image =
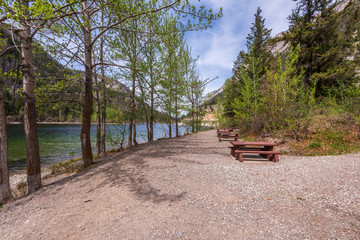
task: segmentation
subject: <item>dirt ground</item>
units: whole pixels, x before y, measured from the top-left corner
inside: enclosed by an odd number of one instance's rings
[[[230,156],[229,142],[218,142],[215,131],[208,131],[175,139],[158,141],[106,157],[102,162],[79,174],[73,175],[47,185],[37,192],[4,206],[0,213],[0,239],[360,239],[360,154],[320,157],[305,157],[281,156],[278,163],[269,162],[264,159],[247,156],[242,164]]]

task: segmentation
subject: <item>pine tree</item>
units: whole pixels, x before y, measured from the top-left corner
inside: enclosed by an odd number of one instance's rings
[[[356,74],[356,69],[351,61],[347,61],[354,51],[350,50],[354,47],[356,31],[353,21],[356,23],[360,20],[356,14],[352,14],[353,17],[342,17],[347,10],[339,13],[335,12],[336,3],[330,0],[293,0],[297,2],[297,6],[289,17],[290,23],[290,28],[289,32],[285,34],[285,38],[294,46],[300,44],[301,48],[298,67],[304,69],[305,73],[305,82],[307,86],[311,86],[315,82],[317,82],[317,95],[328,95],[328,89],[337,88],[340,82],[347,85],[353,81]],[[352,8],[348,5],[347,9]]]
[[[255,15],[254,13],[255,19],[255,20],[253,24],[252,23],[251,31],[248,35],[247,37],[247,41],[246,45],[248,50],[252,48],[254,58],[266,57],[269,53],[266,42],[270,39],[271,30],[267,29],[265,26],[265,20],[261,15],[262,10],[259,6]]]
[[[271,31],[265,27],[265,19],[261,15],[262,10],[259,6],[255,15],[255,20],[252,24],[250,32],[247,37],[247,41],[246,45],[247,49],[247,52],[241,51],[240,52],[234,64],[234,68],[233,70],[235,79],[238,78],[237,74],[239,72],[241,65],[248,66],[254,63],[249,63],[249,54],[253,58],[259,59],[255,67],[259,72],[260,78],[265,72],[265,68],[271,58],[271,53],[267,44],[267,43],[270,38]],[[251,69],[247,72],[251,75]],[[254,75],[249,77],[254,78]]]
[[[240,51],[236,61],[234,63],[233,74],[234,72],[234,77],[226,83],[224,91],[224,115],[231,118],[235,119],[240,122],[245,126],[249,127],[250,122],[254,122],[257,116],[260,103],[260,88],[262,76],[264,75],[271,59],[271,53],[269,50],[268,43],[271,31],[265,27],[265,20],[261,15],[262,10],[259,7],[255,15],[255,20],[247,37],[247,51]]]

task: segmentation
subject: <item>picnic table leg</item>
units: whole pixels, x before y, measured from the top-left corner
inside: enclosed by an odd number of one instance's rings
[[[243,155],[244,154],[240,153],[238,155],[238,160],[241,162],[243,162]]]
[[[279,162],[278,154],[274,154],[273,158],[273,162]]]
[[[270,161],[272,161],[272,155],[268,154],[260,154],[260,156],[266,158]],[[264,146],[264,150],[267,151],[273,151],[273,146]]]

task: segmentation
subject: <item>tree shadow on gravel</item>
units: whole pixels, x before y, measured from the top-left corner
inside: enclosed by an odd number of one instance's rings
[[[177,164],[204,165],[208,164],[193,159],[181,158],[181,154],[220,154],[214,150],[214,146],[209,146],[209,140],[180,137],[143,144],[123,152],[112,154],[105,157],[101,161],[79,173],[61,179],[47,185],[45,187],[55,188],[54,194],[66,185],[75,182],[82,181],[80,188],[85,187],[89,193],[98,189],[109,187],[123,188],[124,187],[134,194],[135,196],[144,201],[151,201],[155,203],[180,201],[187,194],[186,192],[174,193],[164,193],[165,191],[148,177],[148,173],[152,171],[168,171],[169,169],[176,168]],[[24,197],[24,201],[32,200],[32,195]],[[42,194],[40,191],[33,194]],[[224,146],[215,147],[223,149]]]
[[[100,162],[85,170],[72,176],[66,177],[46,186],[53,187],[59,190],[65,185],[74,182],[82,181],[83,183],[79,188],[86,187],[87,191],[91,192],[101,188],[112,187],[122,188],[125,187],[136,196],[140,199],[146,201],[151,201],[155,203],[180,201],[186,194],[186,192],[176,193],[166,193],[161,189],[154,182],[150,182],[146,173],[150,171],[167,171],[172,168],[176,168],[177,163],[197,165],[203,165],[203,163],[189,159],[170,158],[183,153],[191,154],[200,153],[197,151],[210,150],[205,147],[200,149],[189,147],[189,142],[178,138],[174,139],[164,140],[140,145],[124,152],[112,154],[106,157]],[[160,166],[148,162],[158,162],[163,164]],[[93,183],[88,184],[89,180]]]
[[[201,165],[205,165],[207,164],[191,159],[178,158],[182,153],[191,154],[197,154],[204,150],[208,151],[209,149],[205,147],[202,149],[189,147],[189,142],[178,139],[170,139],[165,142],[164,140],[139,146],[126,152],[114,155],[111,160],[90,174],[89,178],[96,178],[96,175],[101,175],[103,180],[92,189],[90,191],[100,188],[109,186],[114,187],[125,187],[135,194],[140,199],[157,203],[168,201],[177,201],[183,198],[186,194],[186,192],[176,193],[165,193],[152,181],[148,177],[149,173],[153,172],[158,173],[162,171],[167,171],[172,168],[176,168],[178,164]]]

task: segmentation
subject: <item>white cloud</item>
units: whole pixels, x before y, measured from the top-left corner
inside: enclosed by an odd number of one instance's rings
[[[208,85],[205,92],[210,92],[221,87],[227,78],[231,77],[233,64],[240,50],[245,50],[246,37],[250,30],[251,24],[254,20],[254,15],[259,5],[262,10],[262,16],[266,19],[265,24],[267,28],[272,29],[272,37],[288,28],[287,16],[291,14],[291,10],[294,6],[294,2],[287,0],[251,0],[204,0],[200,2],[208,8],[213,8],[215,11],[222,7],[224,16],[220,20],[215,21],[212,28],[204,32],[192,32],[186,34],[187,41],[192,50],[194,57],[199,56],[198,65],[204,79],[212,79],[217,76],[220,78]]]

